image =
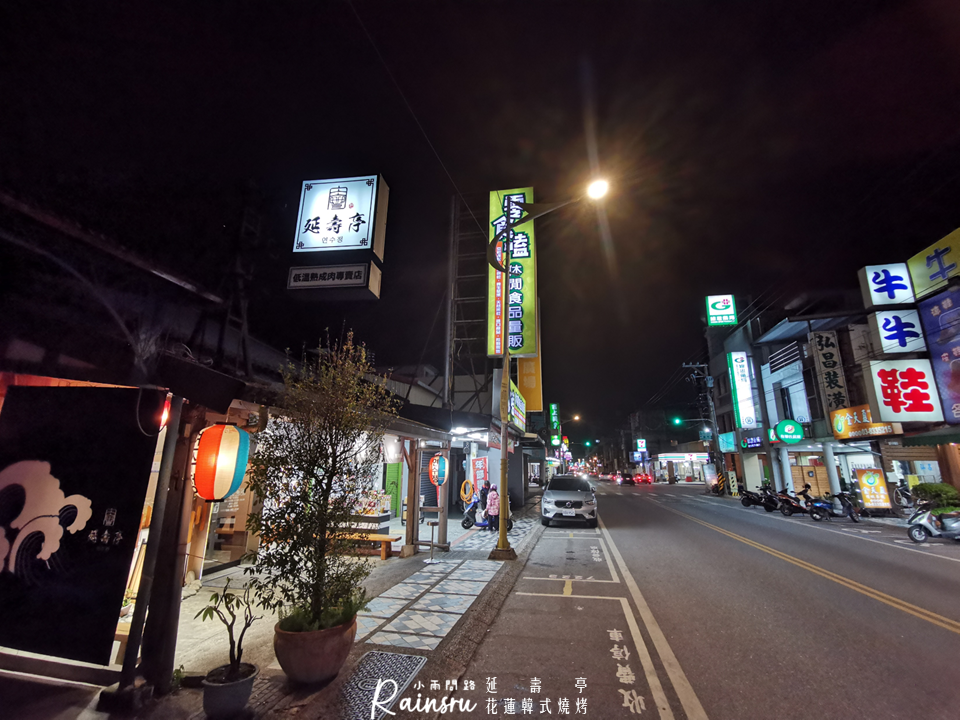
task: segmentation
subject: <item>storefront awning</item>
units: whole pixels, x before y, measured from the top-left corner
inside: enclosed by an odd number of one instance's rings
[[[801,316],[788,318],[780,322],[754,341],[754,345],[775,344],[780,344],[798,340],[806,341],[808,333],[814,331],[825,331],[835,329],[862,320],[863,314],[842,313],[835,316],[812,316],[807,320]]]
[[[960,443],[960,426],[949,426],[946,427],[914,435],[902,437],[902,444],[905,446],[931,446],[955,443]]]

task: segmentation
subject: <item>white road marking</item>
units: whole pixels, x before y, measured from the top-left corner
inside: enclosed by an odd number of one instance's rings
[[[707,715],[663,633],[655,619],[640,590],[613,541],[607,528],[601,518],[600,525],[604,531],[609,548],[614,557],[643,622],[659,655],[663,665],[685,712],[687,720],[707,720]]]
[[[674,716],[667,700],[652,660],[630,607],[627,597],[618,597],[579,595],[563,595],[552,593],[536,593],[516,592],[517,595],[548,597],[561,597],[582,599],[615,600],[620,602],[639,658],[640,658],[651,693],[660,713],[661,720],[673,720]],[[701,717],[706,718],[706,714]]]

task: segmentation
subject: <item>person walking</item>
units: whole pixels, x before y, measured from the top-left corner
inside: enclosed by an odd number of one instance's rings
[[[480,506],[481,512],[480,516],[482,519],[486,519],[486,512],[488,499],[488,495],[490,490],[490,481],[485,479],[479,494],[480,498]]]
[[[487,515],[489,519],[488,529],[495,532],[499,532],[499,524],[500,500],[496,484],[490,487],[487,499]]]

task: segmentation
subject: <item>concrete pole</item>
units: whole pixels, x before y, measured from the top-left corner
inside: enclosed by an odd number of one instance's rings
[[[834,443],[830,442],[823,442],[824,458],[824,464],[826,465],[831,494],[835,495],[841,491],[840,485],[833,448]]]
[[[783,487],[790,492],[795,492],[789,455],[789,450],[785,447],[779,447],[779,454],[781,469],[781,473],[783,480]]]

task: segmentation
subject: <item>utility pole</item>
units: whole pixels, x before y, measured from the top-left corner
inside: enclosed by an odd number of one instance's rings
[[[710,419],[712,426],[711,440],[712,454],[714,458],[718,475],[725,475],[724,460],[720,447],[719,434],[719,429],[717,424],[715,406],[712,391],[714,384],[714,378],[708,374],[709,367],[705,364],[698,364],[684,363],[682,367],[693,370],[689,379],[693,381],[704,380]],[[734,495],[735,490],[732,485],[728,482],[725,489],[729,494]]]

